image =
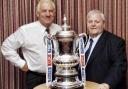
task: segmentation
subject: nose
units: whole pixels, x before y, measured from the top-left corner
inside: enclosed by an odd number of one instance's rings
[[[50,11],[46,11],[46,15],[49,16],[50,15]]]
[[[93,21],[91,25],[94,26],[97,24]]]

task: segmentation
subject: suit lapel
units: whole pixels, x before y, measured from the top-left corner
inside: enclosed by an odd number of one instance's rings
[[[89,63],[90,63],[98,56],[100,56],[98,55],[102,52],[102,48],[103,49],[105,45],[104,45],[106,41],[106,36],[107,38],[106,33],[106,31],[104,31],[101,36],[97,42],[97,43],[94,48],[92,52],[88,61],[87,65],[89,65]]]

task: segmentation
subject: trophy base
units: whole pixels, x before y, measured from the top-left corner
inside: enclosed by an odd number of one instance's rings
[[[56,86],[51,86],[50,89],[84,89],[84,87],[83,86],[79,86],[75,87],[77,86],[73,87],[68,87],[64,86],[62,87]]]

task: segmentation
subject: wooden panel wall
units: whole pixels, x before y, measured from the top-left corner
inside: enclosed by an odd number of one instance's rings
[[[126,50],[128,50],[128,4],[128,0],[54,0],[56,4],[57,10],[56,15],[55,22],[61,25],[64,22],[62,22],[64,14],[66,15],[69,21],[68,22],[71,27],[71,29],[76,31],[77,33],[86,32],[87,32],[86,27],[86,16],[87,12],[93,9],[97,9],[102,10],[106,17],[106,30],[107,30],[121,37],[126,40]],[[21,26],[23,24],[31,22],[36,20],[35,8],[38,0],[0,0],[0,46],[5,38],[15,31],[17,27]],[[24,85],[25,79],[24,81],[25,74],[22,72],[17,68],[16,68],[7,61],[5,60],[4,59],[0,50],[0,89],[24,89]],[[128,56],[128,51],[127,52],[127,58]]]

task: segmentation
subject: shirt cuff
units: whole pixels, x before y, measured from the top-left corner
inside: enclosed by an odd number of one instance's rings
[[[17,65],[21,70],[23,68],[26,62],[25,60],[20,60],[16,63],[16,67]]]

